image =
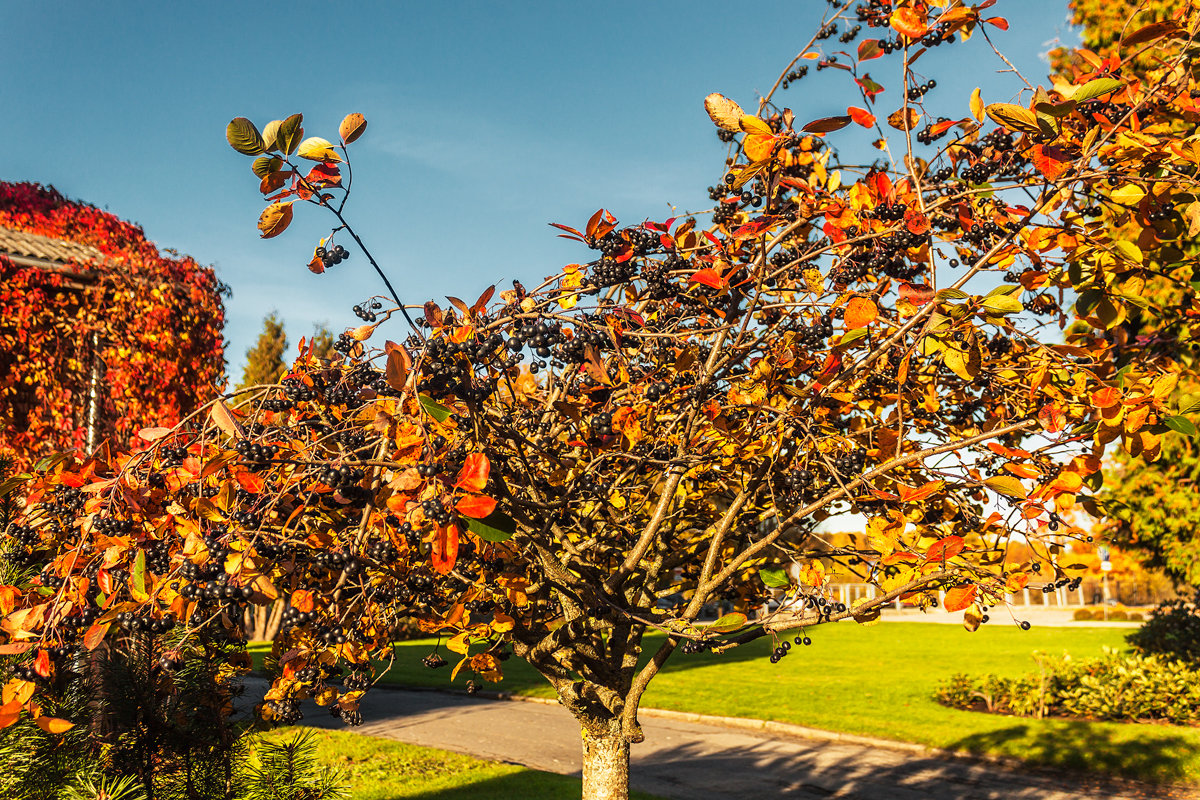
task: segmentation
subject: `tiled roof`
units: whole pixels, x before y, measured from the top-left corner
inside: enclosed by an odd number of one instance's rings
[[[104,255],[94,247],[35,234],[27,233],[0,226],[0,255],[14,257],[18,260],[36,260],[46,266],[61,265],[71,263],[81,265],[98,265],[104,261]]]

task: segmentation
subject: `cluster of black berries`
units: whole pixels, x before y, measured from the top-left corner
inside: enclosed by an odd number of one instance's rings
[[[1078,109],[1084,114],[1085,118],[1089,118],[1093,115],[1098,115],[1109,121],[1114,121],[1120,118],[1123,113],[1122,107],[1116,103],[1094,99],[1080,104]]]
[[[603,287],[626,283],[637,273],[637,264],[631,259],[620,262],[606,255],[593,265],[591,271],[591,278],[596,286]]]
[[[170,561],[171,541],[167,539],[151,541],[145,548],[146,558],[146,568],[151,572],[157,575],[164,575],[170,571]]]
[[[315,632],[318,639],[325,644],[330,646],[344,644],[349,641],[346,631],[340,624],[334,623],[328,623],[317,628]]]
[[[860,32],[863,26],[859,25],[855,25],[846,30],[838,37],[838,41],[842,43],[850,43]]]
[[[888,27],[892,11],[890,0],[869,0],[868,3],[858,5],[855,10],[858,20],[866,24],[870,27]]]
[[[334,350],[345,355],[349,355],[357,342],[348,332],[341,332],[333,346]]]
[[[360,671],[352,671],[343,681],[344,688],[353,691],[364,690],[368,688],[370,681],[369,677],[366,672]]]
[[[168,672],[174,672],[180,669],[185,664],[183,659],[176,651],[162,654],[157,663],[157,667],[161,670]]]
[[[254,591],[248,586],[235,586],[219,581],[191,583],[180,588],[179,594],[188,599],[241,603],[249,600]]]
[[[645,399],[651,402],[655,402],[670,393],[671,389],[671,384],[667,382],[657,382],[647,386],[644,393]]]
[[[237,442],[234,448],[245,463],[253,467],[260,467],[270,464],[278,452],[279,446],[272,444],[263,444],[244,439]]]
[[[712,222],[719,225],[727,223],[735,218],[738,212],[738,207],[736,202],[720,202],[714,209],[712,213]]]
[[[147,615],[136,615],[130,612],[121,612],[116,616],[116,621],[120,627],[127,631],[160,634],[166,633],[175,627],[175,620],[168,618],[154,618]]]
[[[1153,222],[1165,222],[1171,220],[1174,215],[1174,210],[1170,207],[1165,206],[1149,210],[1146,214],[1147,221]]]
[[[921,43],[926,47],[935,47],[945,43],[951,43],[955,41],[955,37],[950,32],[950,26],[946,24],[932,26],[923,38],[922,36]]]
[[[268,701],[265,703],[265,707],[271,714],[273,721],[284,724],[293,724],[303,719],[303,713],[301,712],[299,702],[294,699],[289,698],[280,700]]]
[[[358,484],[365,476],[364,469],[344,465],[340,467],[329,467],[320,472],[319,481],[333,488]]]
[[[714,648],[719,642],[714,639],[686,639],[681,646],[681,652],[686,655],[692,655],[706,652]]]
[[[434,498],[430,498],[422,502],[421,506],[424,513],[425,517],[441,525],[446,525],[451,522],[452,516],[451,512],[446,508],[440,500]]]
[[[676,288],[672,282],[669,273],[671,268],[670,263],[672,258],[682,263],[680,257],[673,255],[665,263],[649,260],[642,268],[640,277],[646,282],[644,296],[654,300],[661,300],[673,297],[676,293]]]
[[[777,663],[789,654],[792,643],[784,640],[774,649],[770,657],[770,661],[773,665]],[[807,646],[812,644],[811,638],[805,635],[798,635],[793,640],[797,646],[803,645]]]
[[[787,89],[791,83],[798,81],[805,77],[808,72],[808,65],[802,65],[786,74],[782,83],[782,88]]]
[[[336,265],[349,258],[349,253],[342,245],[337,245],[330,250],[322,246],[315,249],[315,257],[320,259],[325,269],[328,269]]]
[[[822,349],[825,345],[825,341],[834,333],[833,316],[826,314],[810,325],[798,331],[797,342],[811,350]]]
[[[635,255],[643,255],[662,248],[662,241],[659,233],[643,228],[628,228],[624,233]]]
[[[132,520],[107,517],[98,517],[93,520],[93,526],[98,533],[108,536],[118,536],[132,533],[134,529],[134,524]]]
[[[316,619],[318,615],[314,612],[303,612],[292,606],[288,606],[282,615],[281,620],[281,626],[286,629],[303,626]]]
[[[188,455],[186,446],[164,446],[159,449],[161,463],[163,468],[168,468],[180,466]]]
[[[443,667],[447,665],[447,661],[438,653],[434,652],[422,658],[421,662],[426,668],[435,669]]]
[[[229,520],[245,529],[253,529],[258,528],[261,523],[261,513],[248,509],[239,509],[230,513]]]
[[[605,411],[594,416],[591,421],[590,425],[593,435],[598,436],[607,436],[613,434],[612,423],[614,414],[610,411]]]
[[[866,450],[860,447],[848,453],[837,456],[832,462],[835,470],[842,476],[847,476],[861,473],[866,462],[867,455]]]
[[[366,555],[369,560],[379,563],[387,564],[396,560],[399,556],[399,550],[390,540],[381,539],[372,542],[366,550]]]
[[[342,708],[340,705],[333,707],[332,712],[348,725],[352,727],[363,725],[363,716],[361,712],[358,708]]]
[[[382,302],[375,300],[367,304],[362,304],[353,306],[353,313],[359,318],[365,322],[375,322],[378,317],[377,313],[382,307]]]
[[[948,127],[935,134],[933,130],[936,124],[948,121],[947,117],[939,117],[936,122],[928,125],[919,132],[916,137],[919,143],[928,145],[945,137],[953,128]],[[935,173],[935,179],[940,180],[944,180],[953,174],[953,169],[945,168],[948,174],[943,178],[937,178]]]
[[[779,487],[786,496],[806,496],[816,486],[816,476],[812,471],[805,469],[795,469],[784,472],[779,479]]]
[[[297,377],[286,378],[281,382],[284,390],[285,397],[292,402],[297,402],[315,400],[319,395],[320,387],[316,383],[316,379],[314,378],[314,385],[310,386]]]

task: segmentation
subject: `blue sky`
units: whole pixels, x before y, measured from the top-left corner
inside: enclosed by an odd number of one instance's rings
[[[720,178],[725,151],[702,107],[703,96],[717,90],[750,108],[804,43],[828,6],[821,0],[787,2],[583,3],[111,3],[75,2],[5,4],[6,45],[0,52],[5,80],[1,180],[35,180],[143,225],[151,239],[213,265],[234,294],[227,304],[227,357],[235,380],[268,310],[280,311],[293,344],[320,322],[336,331],[357,324],[350,306],[384,290],[360,256],[319,277],[303,266],[331,222],[316,208],[299,208],[293,227],[276,239],[261,241],[255,223],[262,204],[248,159],[233,152],[224,141],[224,126],[235,115],[260,123],[303,111],[306,133],[334,139],[342,115],[357,111],[368,118],[368,131],[352,150],[356,186],[347,213],[408,303],[451,294],[471,299],[490,283],[518,278],[530,285],[569,262],[587,260],[589,251],[555,237],[547,222],[579,225],[601,205],[627,224],[707,207],[706,187]],[[987,102],[1011,99],[1020,84],[997,72],[1005,67],[977,37],[963,49],[948,46],[929,52],[917,66],[939,82],[926,101],[936,114],[966,117],[967,97],[979,85]],[[989,12],[1008,17],[1012,29],[992,36],[1006,55],[1036,83],[1047,71],[1041,55],[1057,41],[1075,43],[1064,0],[1000,0]],[[804,120],[842,112],[851,102],[844,72],[811,73],[778,99]],[[882,117],[900,103],[894,84],[876,104]],[[871,63],[877,80],[897,63],[881,60]],[[828,53],[843,48],[834,38],[824,43]]]

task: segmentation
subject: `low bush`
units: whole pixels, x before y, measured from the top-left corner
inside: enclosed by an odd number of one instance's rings
[[[1076,621],[1089,621],[1093,619],[1092,612],[1086,608],[1079,608],[1074,613],[1072,618]]]
[[[1039,718],[1050,716],[1079,717],[1098,720],[1161,721],[1183,724],[1200,722],[1200,668],[1160,655],[1125,654],[1107,649],[1101,658],[1073,660],[1070,656],[1052,657],[1034,654],[1040,670],[1014,679],[988,674],[976,677],[958,674],[939,685],[934,697],[939,703],[955,708],[987,711]]]
[[[1194,662],[1200,659],[1200,591],[1192,600],[1178,599],[1159,604],[1151,614],[1150,619],[1127,639],[1132,647],[1144,654],[1159,654]]]
[[[1129,619],[1129,615],[1127,611],[1123,609],[1113,609],[1107,613],[1107,619],[1111,621],[1125,621]]]

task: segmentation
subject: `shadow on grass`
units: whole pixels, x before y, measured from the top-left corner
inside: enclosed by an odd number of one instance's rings
[[[517,797],[523,800],[573,800],[581,795],[581,778],[577,776],[568,776],[532,771],[526,771],[516,774],[494,777],[459,786],[433,790],[417,794],[371,797],[371,800],[512,800]],[[630,794],[631,800],[662,800],[648,794],[634,791]]]
[[[998,730],[973,734],[950,744],[949,749],[981,754],[985,753],[1019,758],[1038,765],[1063,768],[1082,773],[1100,773],[1166,783],[1182,782],[1195,777],[1188,774],[1189,763],[1194,761],[1194,744],[1168,728],[1150,725],[1139,726],[1134,738],[1113,737],[1105,726],[1094,723],[1047,719],[1040,724],[1018,724]]]

